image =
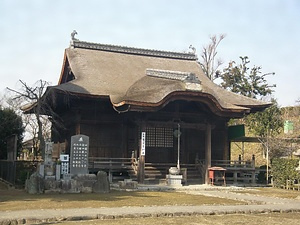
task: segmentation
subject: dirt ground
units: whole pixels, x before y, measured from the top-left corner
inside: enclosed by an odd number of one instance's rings
[[[48,194],[30,195],[23,190],[9,189],[0,182],[0,211],[11,211],[29,209],[51,209],[80,208],[89,207],[93,208],[110,207],[151,206],[162,206],[169,205],[173,206],[196,205],[238,205],[245,204],[245,202],[229,199],[212,197],[201,195],[195,195],[183,192],[167,191],[133,191],[129,192],[121,191],[112,191],[107,194]],[[143,218],[136,218],[105,220],[67,221],[57,223],[66,225],[83,224],[91,224],[100,225],[105,224],[109,225],[132,224],[141,224],[145,225],[154,224],[175,224],[200,225],[205,224],[209,225],[228,224],[251,224],[255,225],[262,224],[279,224],[290,225],[299,224],[300,218],[300,213],[292,213],[274,213],[252,214],[235,214],[196,216],[169,217]],[[299,199],[300,192],[296,191],[270,188],[246,188],[244,189],[230,190],[233,192],[262,196],[291,199]]]
[[[229,205],[242,204],[242,202],[233,200],[213,197],[174,192],[142,191],[133,191],[129,192],[121,191],[111,191],[110,193],[102,194],[44,194],[32,195],[27,193],[23,190],[5,189],[7,190],[0,190],[0,211],[6,211],[30,209],[54,209],[77,208],[85,208],[89,207],[93,208],[110,207],[148,206],[163,205]]]

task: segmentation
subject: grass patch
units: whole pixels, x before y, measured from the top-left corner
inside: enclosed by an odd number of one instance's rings
[[[229,205],[244,204],[246,203],[234,200],[212,197],[175,192],[168,192],[146,191],[147,192],[137,191],[128,192],[122,191],[112,191],[106,194],[97,194],[93,193],[89,194],[45,194],[31,195],[22,190],[0,190],[0,211],[9,210],[40,209],[53,209],[76,208],[84,208],[89,207],[93,208],[106,207],[142,206],[183,205]]]
[[[262,188],[254,188],[241,190],[235,191],[233,192],[239,193],[243,193],[255,195],[270,197],[285,198],[290,199],[294,199],[300,196],[300,191],[290,190],[276,188],[268,187],[264,187]]]

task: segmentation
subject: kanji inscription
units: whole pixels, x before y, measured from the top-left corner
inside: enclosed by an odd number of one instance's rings
[[[73,174],[88,174],[88,163],[89,143],[89,137],[85,135],[76,135],[71,137],[71,154],[70,169],[70,173]]]

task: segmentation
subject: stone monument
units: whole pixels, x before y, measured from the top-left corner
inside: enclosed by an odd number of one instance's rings
[[[97,181],[94,183],[92,189],[93,187],[93,192],[96,193],[108,193],[110,190],[110,186],[106,172],[102,171],[98,171],[97,176]]]
[[[81,135],[76,135],[71,137],[71,147],[70,151],[71,155],[70,164],[70,173],[74,175],[81,174],[88,174],[88,164],[89,144],[89,137],[85,135],[79,134]]]
[[[54,172],[54,163],[52,159],[53,142],[46,142],[45,145],[45,149],[44,162],[45,178],[50,178],[48,177],[53,176]]]
[[[88,167],[89,143],[89,137],[84,135],[76,135],[71,137],[70,158],[68,154],[61,154],[60,159],[54,170],[55,163],[52,159],[53,142],[47,142],[45,150],[44,163],[40,164],[36,172],[26,180],[26,188],[27,192],[32,194],[43,193],[106,193],[110,191],[110,186],[106,172],[100,170],[97,175],[93,174],[89,174]]]

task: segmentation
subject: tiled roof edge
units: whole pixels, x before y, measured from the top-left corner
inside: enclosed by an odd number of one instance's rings
[[[187,53],[175,52],[167,51],[155,50],[138,48],[123,46],[104,44],[87,42],[76,40],[72,40],[70,44],[71,47],[76,48],[81,48],[88,49],[105,51],[122,53],[131,54],[141,55],[158,57],[169,58],[188,60],[197,60],[197,58],[196,54],[192,53]]]

